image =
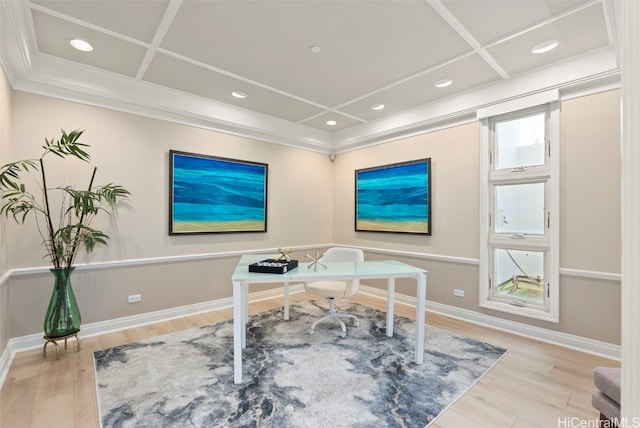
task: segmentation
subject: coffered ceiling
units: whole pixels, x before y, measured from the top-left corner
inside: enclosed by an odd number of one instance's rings
[[[498,101],[485,94],[501,92],[508,98],[519,90],[505,89],[512,80],[531,92],[617,72],[606,4],[592,0],[519,0],[349,1],[63,0],[2,1],[2,65],[14,89],[63,97],[157,116],[189,117],[196,125],[328,150],[359,135],[384,133],[396,127],[406,127],[431,115],[425,107],[485,90],[476,106]],[[557,49],[536,55],[530,51],[536,44],[557,40]],[[93,52],[76,51],[67,43],[73,39],[83,39],[93,46]],[[552,80],[530,78],[548,69],[555,69]],[[448,86],[436,88],[435,83],[451,80]],[[558,76],[559,70],[566,70],[567,76]],[[246,97],[234,98],[233,91]]]

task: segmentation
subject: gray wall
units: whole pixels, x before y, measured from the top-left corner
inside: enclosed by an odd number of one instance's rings
[[[132,192],[130,204],[119,209],[114,219],[104,217],[98,223],[111,238],[110,245],[87,256],[80,254],[77,263],[134,262],[132,266],[115,263],[115,267],[75,271],[72,281],[83,317],[83,324],[232,296],[230,275],[239,257],[218,257],[214,255],[258,249],[323,244],[331,240],[332,201],[331,197],[332,165],[327,155],[274,144],[267,144],[249,139],[15,91],[12,98],[12,158],[17,159],[39,157],[44,137],[59,136],[59,130],[86,129],[83,140],[91,146],[92,164],[98,167],[96,183],[116,182]],[[268,232],[262,233],[168,236],[169,149],[268,163]],[[24,226],[8,224],[11,235],[11,269],[28,269],[13,276],[9,284],[11,291],[10,325],[12,337],[40,332],[52,282],[49,272],[31,274],[34,267],[47,267],[47,262],[42,257],[40,239],[32,222]],[[52,187],[56,178],[62,183],[88,183],[91,167],[80,162],[68,164],[51,159],[46,166]],[[142,303],[127,304],[129,294],[142,294]],[[199,259],[195,256],[211,254],[215,257]],[[185,261],[170,261],[182,256]],[[136,260],[152,264],[135,264]]]
[[[560,280],[560,324],[509,315],[479,307],[477,265],[420,258],[406,258],[406,262],[422,266],[429,271],[427,296],[429,300],[525,323],[616,344],[620,344],[620,281],[601,280],[576,276],[596,272],[619,275],[621,242],[620,229],[620,91],[610,91],[561,102],[560,195],[560,266],[562,274]],[[385,248],[438,256],[477,260],[479,256],[479,156],[480,124],[476,122],[339,155],[335,162],[334,204],[341,208],[334,211],[334,237],[337,243],[373,248]],[[354,232],[354,169],[430,157],[432,164],[432,212],[433,228],[431,236],[400,236],[393,234]],[[453,297],[453,288],[465,290],[465,298]],[[415,295],[414,288],[407,282],[403,293]]]
[[[327,155],[287,147],[15,91],[11,99],[11,158],[36,157],[43,138],[57,135],[60,129],[86,128],[86,139],[98,169],[98,182],[119,182],[134,193],[130,205],[118,211],[117,222],[105,220],[106,231],[113,239],[109,247],[77,260],[81,263],[114,261],[114,267],[80,270],[72,278],[85,323],[93,322],[232,296],[229,278],[238,257],[223,254],[265,248],[320,245],[332,242],[369,248],[367,259],[391,258],[375,249],[398,251],[404,256],[393,256],[429,269],[429,300],[619,345],[620,341],[620,283],[565,274],[561,276],[561,322],[555,325],[478,308],[478,259],[479,124],[471,123],[338,155],[332,163]],[[619,93],[614,91],[563,101],[561,109],[561,269],[568,270],[620,273],[620,226]],[[168,153],[172,149],[269,163],[269,229],[267,233],[187,236],[168,236]],[[433,235],[429,237],[353,232],[354,169],[426,157],[432,157]],[[10,226],[10,269],[26,269],[3,286],[12,290],[9,320],[11,338],[41,332],[41,317],[48,301],[51,280],[47,272],[36,273],[32,268],[47,266],[41,258],[39,238],[32,227]],[[65,169],[63,173],[84,181],[87,173],[84,165]],[[399,281],[396,291],[414,296],[412,281]],[[143,302],[131,306],[125,302],[128,294],[142,294]],[[454,287],[466,291],[463,299],[452,296]],[[446,256],[447,260],[438,260],[424,255]],[[52,171],[61,172],[62,166],[54,165]],[[124,264],[142,260],[149,264]],[[191,256],[215,254],[201,259]]]

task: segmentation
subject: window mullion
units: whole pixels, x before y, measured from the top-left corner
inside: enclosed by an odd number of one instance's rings
[[[557,191],[558,167],[557,162],[558,116],[557,105],[547,105],[482,120],[483,131],[484,161],[481,171],[484,182],[481,193],[485,199],[481,206],[486,208],[487,215],[486,222],[481,224],[481,235],[485,243],[481,249],[480,267],[481,283],[485,290],[480,292],[480,306],[551,321],[558,322],[557,261]]]

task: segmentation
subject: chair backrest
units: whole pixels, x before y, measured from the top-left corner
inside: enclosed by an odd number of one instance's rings
[[[357,262],[364,261],[364,254],[361,249],[340,247],[330,247],[323,255],[320,259],[321,262],[346,262],[350,261]],[[346,281],[346,286],[345,297],[349,297],[355,294],[359,288],[359,280]]]
[[[360,261],[364,261],[364,254],[362,250],[354,248],[332,247],[325,252],[320,259],[321,262],[327,262]]]

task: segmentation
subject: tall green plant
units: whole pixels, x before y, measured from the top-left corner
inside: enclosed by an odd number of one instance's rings
[[[112,213],[118,202],[129,197],[131,193],[120,185],[110,184],[93,187],[97,168],[95,166],[86,190],[79,190],[71,186],[48,188],[44,160],[47,155],[52,154],[63,158],[74,157],[85,162],[90,161],[90,156],[85,150],[88,145],[78,141],[84,131],[77,130],[67,133],[62,129],[60,139],[45,139],[44,151],[40,159],[28,159],[4,164],[0,170],[0,188],[2,192],[2,202],[0,213],[12,218],[21,225],[31,213],[35,216],[36,226],[42,239],[46,254],[55,268],[70,268],[73,264],[80,247],[84,247],[87,253],[92,252],[97,244],[106,245],[109,238],[105,233],[91,227],[92,221],[99,212]],[[39,172],[39,197],[24,185],[21,175]],[[49,193],[55,191],[62,192],[59,212],[55,223],[52,214]]]

